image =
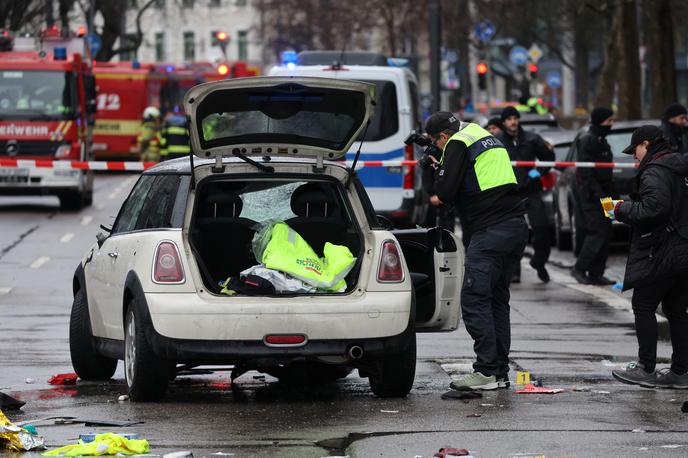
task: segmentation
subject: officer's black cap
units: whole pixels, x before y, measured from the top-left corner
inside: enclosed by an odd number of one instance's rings
[[[445,130],[449,130],[458,131],[460,128],[459,116],[449,112],[440,111],[442,112],[436,112],[427,119],[425,128],[428,134],[434,136]]]
[[[631,138],[631,144],[621,152],[631,155],[634,154],[635,147],[644,141],[653,142],[658,140],[662,138],[663,136],[662,130],[659,127],[651,125],[642,126],[634,131]]]

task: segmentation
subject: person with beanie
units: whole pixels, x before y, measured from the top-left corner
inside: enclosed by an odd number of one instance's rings
[[[544,203],[542,197],[543,188],[541,180],[541,176],[549,172],[549,167],[534,168],[514,167],[514,172],[518,182],[518,188],[522,197],[526,198],[526,209],[528,222],[533,234],[532,244],[534,252],[529,264],[537,271],[538,278],[545,283],[550,281],[549,274],[545,266],[551,252],[550,228]],[[502,133],[497,136],[508,151],[511,161],[554,161],[555,157],[552,149],[549,148],[542,137],[536,133],[524,130],[520,125],[520,112],[515,108],[510,106],[503,109],[501,116],[501,120],[503,127]],[[519,283],[521,275],[520,262],[513,275],[512,282]]]
[[[611,220],[605,216],[601,209],[600,199],[606,197],[616,197],[613,180],[613,168],[576,168],[576,179],[573,190],[577,229],[584,235],[577,261],[570,274],[580,283],[604,286],[616,283],[604,276],[612,234]],[[597,107],[591,112],[589,130],[578,138],[578,162],[613,162],[613,155],[606,138],[614,122],[613,111],[606,107]]]
[[[672,152],[684,153],[688,152],[688,111],[685,106],[675,103],[667,106],[661,119],[661,127],[664,138],[668,141]]]
[[[640,166],[634,182],[633,201],[619,201],[609,213],[611,217],[630,226],[632,231],[631,242],[623,285],[624,290],[633,289],[632,306],[638,343],[638,361],[630,363],[624,370],[613,370],[612,375],[622,382],[647,387],[688,389],[688,287],[688,185],[688,155],[673,153],[660,127],[647,125],[635,130],[631,138],[631,144],[623,152],[634,156]],[[658,334],[656,311],[660,302],[668,323],[673,352],[670,367],[656,371],[656,358]]]
[[[501,133],[503,128],[502,124],[501,119],[500,117],[494,117],[490,118],[485,126],[486,130],[488,130],[493,136],[497,136]]]

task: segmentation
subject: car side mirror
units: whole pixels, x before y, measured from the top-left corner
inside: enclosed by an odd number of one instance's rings
[[[101,249],[103,244],[108,237],[110,235],[106,235],[101,232],[99,232],[96,236],[98,246],[100,247]]]

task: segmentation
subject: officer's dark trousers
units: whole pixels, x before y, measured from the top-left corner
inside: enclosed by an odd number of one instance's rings
[[[643,364],[648,371],[654,371],[656,363],[656,354],[658,334],[656,315],[656,309],[661,301],[662,309],[668,321],[673,351],[671,369],[678,374],[685,374],[688,370],[688,316],[687,312],[688,304],[688,274],[681,277],[673,277],[658,281],[649,286],[635,288],[632,297],[632,306],[635,317],[636,334],[639,346],[639,362]]]
[[[549,224],[544,204],[541,193],[527,193],[526,207],[528,222],[529,226],[533,233],[532,243],[533,249],[533,256],[531,260],[532,264],[536,266],[544,266],[548,260],[551,250],[551,241]],[[520,277],[520,262],[515,269],[516,276]]]
[[[470,242],[466,252],[464,281],[461,295],[462,315],[466,328],[473,339],[477,362],[473,365],[474,370],[485,375],[507,376],[509,370],[508,361],[510,346],[510,282],[515,266],[519,262],[528,239],[528,229],[524,217],[517,217],[496,224],[471,234]]]
[[[581,224],[578,225],[578,230],[583,230],[585,234],[575,268],[581,271],[588,272],[590,277],[597,277],[603,275],[605,270],[612,233],[611,220],[605,217],[600,205],[599,201],[594,205],[584,205],[576,209],[578,218],[581,218]]]

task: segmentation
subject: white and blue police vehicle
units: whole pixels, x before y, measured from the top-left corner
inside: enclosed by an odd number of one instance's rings
[[[422,131],[422,122],[417,79],[408,68],[390,65],[394,60],[376,53],[367,52],[303,51],[297,54],[293,52],[283,52],[281,65],[274,67],[268,72],[272,76],[302,76],[355,80],[375,84],[377,96],[376,108],[362,143],[355,142],[345,158],[352,162],[360,145],[362,147],[357,166],[358,175],[371,199],[376,212],[392,221],[396,227],[414,227],[425,223],[428,206],[428,197],[422,192],[421,173],[418,166],[366,166],[365,161],[397,161],[418,159],[423,151],[417,146],[404,144],[404,140],[412,130]]]

